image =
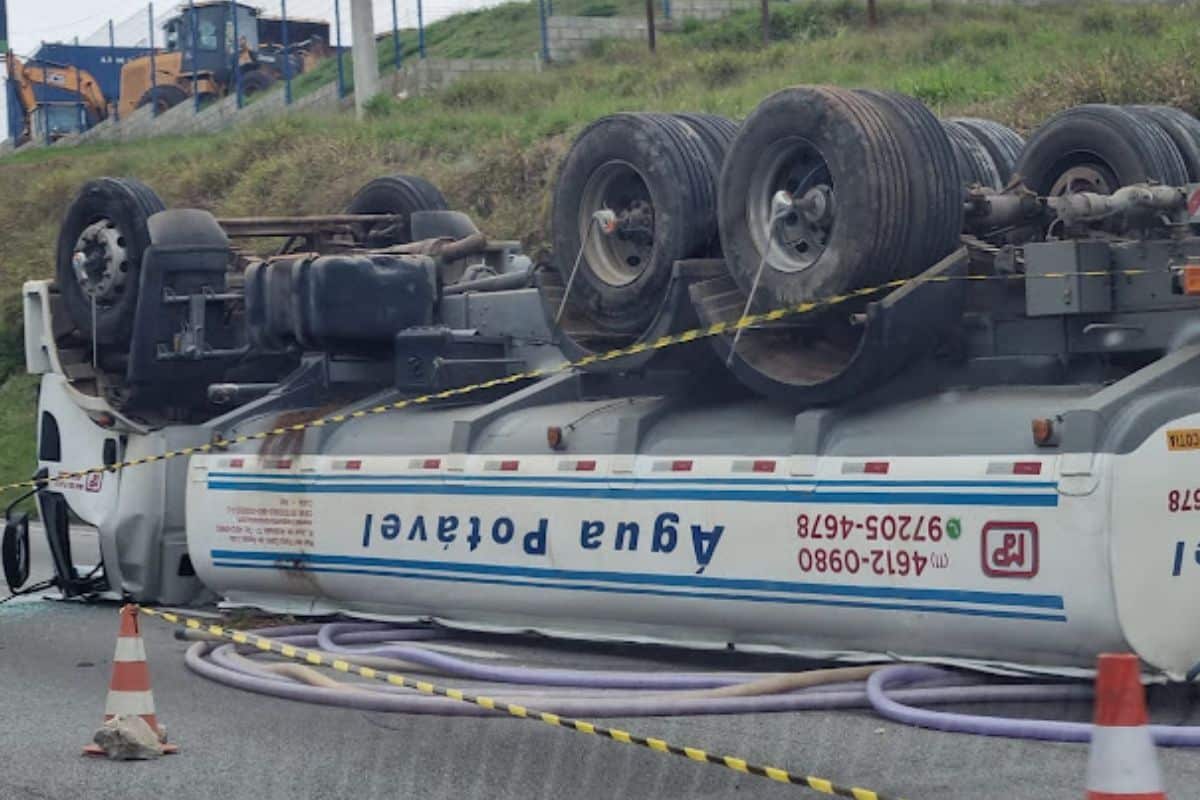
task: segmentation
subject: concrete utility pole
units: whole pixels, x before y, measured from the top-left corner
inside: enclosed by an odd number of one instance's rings
[[[364,117],[366,103],[380,91],[379,71],[373,17],[373,0],[351,0],[351,13],[353,72],[356,115],[360,120]]]

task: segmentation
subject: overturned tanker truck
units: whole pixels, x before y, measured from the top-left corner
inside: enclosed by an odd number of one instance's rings
[[[128,179],[97,179],[84,186],[61,227],[55,278],[23,287],[28,368],[41,376],[37,495],[62,593],[178,604],[223,601],[297,613],[433,618],[446,624],[854,657],[872,653],[1055,667],[1087,667],[1099,650],[1135,650],[1149,669],[1179,679],[1200,660],[1200,624],[1188,614],[1200,592],[1200,123],[1173,108],[1090,105],[1059,112],[1025,140],[997,122],[937,119],[919,101],[893,93],[799,86],[770,95],[741,125],[703,114],[619,114],[598,120],[579,135],[557,174],[552,213],[553,259],[537,264],[514,242],[489,240],[428,181],[401,175],[371,181],[340,215],[220,220],[201,210],[167,209],[148,187]],[[68,539],[71,514],[99,528],[102,566],[74,564]],[[11,514],[5,549],[9,583],[23,581],[23,525]]]

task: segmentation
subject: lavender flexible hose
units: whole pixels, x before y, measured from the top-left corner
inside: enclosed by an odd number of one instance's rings
[[[873,709],[885,718],[906,724],[944,731],[990,736],[1062,742],[1089,742],[1093,725],[1086,723],[1039,719],[997,717],[930,710],[907,705],[899,700],[901,691],[889,691],[889,687],[927,680],[945,675],[945,671],[933,667],[914,665],[897,665],[880,670],[869,677],[866,683],[866,692]],[[1090,688],[1063,684],[1021,686],[1026,701],[1075,700],[1086,699],[1092,695]],[[1156,744],[1161,746],[1200,747],[1200,727],[1151,725],[1149,729]]]
[[[555,696],[545,692],[501,690],[487,693],[498,701],[510,700],[561,715],[583,717],[687,716],[865,708],[870,706],[865,691],[860,685],[852,689],[821,687],[790,694],[726,698],[671,698],[659,694],[648,697],[625,696],[612,698]],[[496,712],[445,698],[422,695],[396,687],[385,687],[388,691],[345,691],[309,686],[242,665],[228,657],[233,646],[201,642],[193,645],[186,653],[186,664],[198,674],[230,687],[306,702],[371,711],[464,716],[494,716]],[[902,689],[896,694],[908,702],[930,703],[947,702],[998,702],[1023,699],[1022,687],[1004,686],[959,686],[953,687]]]
[[[765,676],[761,674],[731,673],[672,673],[637,671],[593,671],[551,668],[511,667],[479,664],[405,644],[386,644],[375,647],[347,648],[338,639],[354,635],[359,643],[376,636],[375,642],[396,639],[386,631],[354,623],[331,623],[318,628],[317,639],[319,649],[348,656],[359,655],[373,655],[400,659],[434,669],[448,676],[512,684],[532,684],[546,686],[588,686],[593,688],[636,689],[702,689],[726,686]]]
[[[762,673],[693,673],[666,677],[661,673],[519,668],[477,664],[397,642],[438,636],[423,628],[398,628],[383,624],[334,623],[262,629],[257,633],[297,647],[316,647],[353,658],[356,654],[397,658],[487,685],[465,690],[567,716],[588,717],[683,716],[871,708],[885,718],[906,724],[952,732],[1054,741],[1089,742],[1091,724],[1050,720],[993,717],[937,711],[916,706],[970,703],[1076,701],[1091,699],[1092,688],[1075,684],[964,684],[953,672],[923,665],[896,665],[877,671],[863,684],[833,684],[777,694],[732,697],[672,696],[668,690],[714,688],[762,678]],[[423,695],[401,687],[368,684],[348,690],[313,686],[276,674],[238,654],[234,645],[198,642],[185,653],[188,667],[202,676],[231,687],[299,701],[371,711],[464,716],[492,716],[497,712],[446,698]],[[1158,745],[1200,747],[1200,727],[1149,726]],[[371,645],[382,641],[386,645],[349,648],[348,643]],[[529,687],[575,690],[564,693]]]

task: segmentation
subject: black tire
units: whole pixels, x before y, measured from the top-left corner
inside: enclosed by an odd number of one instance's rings
[[[395,224],[370,228],[355,225],[355,235],[358,240],[373,247],[384,247],[412,242],[411,215],[419,211],[447,210],[448,205],[440,190],[430,182],[415,176],[396,174],[375,179],[363,186],[350,201],[345,210],[347,214],[391,214],[400,217]]]
[[[703,134],[691,123],[667,114],[625,113],[605,117],[591,124],[576,138],[559,171],[554,190],[552,217],[554,263],[565,284],[571,284],[570,303],[607,332],[636,333],[644,330],[659,310],[675,261],[705,255],[712,246],[716,215],[716,176],[712,144],[721,136],[716,125],[702,124]],[[630,227],[608,236],[591,223],[592,214],[604,207],[630,214]],[[578,275],[572,283],[571,275],[582,249]]]
[[[968,186],[974,185],[997,189],[1003,188],[1000,176],[991,156],[979,140],[965,127],[953,121],[947,120],[942,123],[954,148],[956,161],[963,183]]]
[[[971,133],[989,154],[1000,178],[1001,186],[1006,186],[1012,178],[1016,165],[1025,146],[1025,139],[1013,129],[995,121],[981,118],[960,117],[947,120],[947,122],[955,124]]]
[[[671,116],[685,123],[700,138],[711,166],[715,166],[714,175],[718,175],[726,154],[737,134],[739,126],[731,119],[718,115],[702,113],[676,113]]]
[[[56,280],[69,316],[79,330],[101,344],[123,344],[127,341],[135,312],[142,257],[151,242],[146,220],[152,215],[165,209],[163,202],[149,187],[133,179],[99,178],[86,183],[68,209],[60,230],[56,252]],[[89,254],[90,266],[85,268],[89,276],[87,289],[77,278],[73,263],[77,248],[89,230],[98,232],[96,241],[80,246],[80,252]],[[96,295],[95,330],[92,325],[92,292]]]
[[[673,117],[683,122],[699,137],[704,148],[710,172],[713,177],[714,187],[719,177],[729,148],[736,137],[739,126],[731,119],[713,114],[688,112],[671,114]],[[713,257],[720,257],[720,246],[719,233],[714,225],[708,247],[703,255]]]
[[[10,591],[16,592],[28,581],[30,570],[30,554],[28,514],[21,512],[6,521],[2,541],[0,545],[0,557],[6,582]]]
[[[1200,182],[1200,121],[1180,109],[1168,106],[1127,106],[1129,110],[1158,125],[1174,143],[1184,161],[1189,180],[1193,182]]]
[[[907,208],[911,203],[908,172],[888,119],[873,103],[851,91],[827,87],[794,87],[777,92],[761,102],[743,123],[725,161],[719,184],[719,224],[723,252],[731,274],[742,291],[749,295],[761,263],[761,306],[790,305],[887,280],[893,275],[894,259],[904,243]],[[836,195],[836,216],[826,231],[810,220],[820,252],[811,255],[811,247],[799,248],[808,239],[789,239],[796,244],[789,250],[768,236],[772,198],[779,189],[795,194],[815,191],[828,184]],[[796,175],[809,176],[797,184]]]
[[[177,86],[168,84],[154,87],[146,91],[139,100],[136,107],[139,108],[153,104],[156,108],[156,113],[162,113],[177,105],[189,97],[186,91]]]
[[[1075,107],[1058,113],[1037,129],[1026,145],[1016,169],[1026,185],[1040,196],[1085,191],[1109,193],[1123,186],[1150,181],[1176,186],[1187,183],[1187,168],[1179,151],[1161,127],[1137,114],[1116,106],[1095,104]]]
[[[241,74],[241,90],[244,97],[248,97],[268,89],[274,84],[276,80],[274,76],[261,69],[251,69]],[[234,89],[236,92],[236,85]]]
[[[909,247],[902,251],[895,277],[911,277],[932,266],[958,248],[963,226],[963,180],[959,172],[954,147],[940,121],[923,103],[912,97],[891,91],[858,90],[889,116],[908,171],[911,202],[906,209],[908,216]]]

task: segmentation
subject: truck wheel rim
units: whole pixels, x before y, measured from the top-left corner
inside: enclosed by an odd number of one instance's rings
[[[788,137],[772,143],[765,151],[752,172],[748,183],[747,222],[758,252],[766,255],[767,264],[773,269],[783,272],[798,272],[807,269],[821,257],[829,241],[836,218],[836,194],[829,168],[817,147],[802,137]],[[808,210],[793,210],[780,219],[774,219],[774,200],[781,190],[798,201],[807,201]]]
[[[93,223],[83,230],[75,243],[72,262],[77,281],[84,294],[102,305],[111,301],[123,291],[130,266],[127,238],[116,224],[105,217]]]
[[[578,216],[579,230],[587,265],[596,278],[611,286],[624,286],[633,283],[651,265],[654,254],[655,211],[650,191],[642,175],[628,162],[616,160],[607,162],[591,173],[583,189]],[[603,208],[615,213],[617,222],[612,231],[607,232],[592,224],[593,214]]]
[[[1102,164],[1080,163],[1069,167],[1062,172],[1051,187],[1050,196],[1059,196],[1084,192],[1092,192],[1102,194],[1111,194],[1119,185],[1118,181],[1110,170]]]

